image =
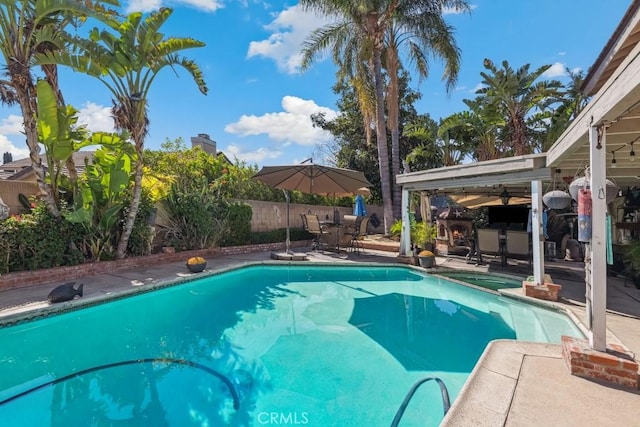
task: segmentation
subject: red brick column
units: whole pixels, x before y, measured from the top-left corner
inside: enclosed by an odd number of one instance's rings
[[[595,379],[616,384],[627,388],[638,389],[638,363],[633,359],[633,355],[623,347],[616,344],[608,344],[606,352],[597,351],[590,348],[587,340],[574,338],[575,337],[562,336],[562,353],[564,361],[570,372],[574,375]]]

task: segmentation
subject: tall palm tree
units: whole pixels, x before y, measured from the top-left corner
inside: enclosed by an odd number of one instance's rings
[[[446,66],[442,77],[446,82],[447,93],[455,87],[460,67],[460,52],[454,39],[453,28],[443,20],[443,7],[453,8],[461,12],[471,11],[468,3],[463,0],[435,0],[419,9],[411,2],[401,3],[388,26],[385,41],[385,67],[388,77],[387,96],[388,126],[391,136],[391,170],[393,178],[400,173],[400,163],[399,82],[401,65],[401,56],[406,56],[411,64],[413,63],[421,78],[429,78],[429,56],[440,57]],[[401,194],[400,187],[394,183],[392,187],[394,217],[401,217]]]
[[[484,59],[484,66],[489,72],[481,72],[483,87],[476,92],[487,97],[488,102],[504,115],[506,122],[505,135],[508,139],[508,143],[512,146],[514,155],[521,155],[533,152],[534,146],[533,132],[527,127],[527,119],[530,114],[547,109],[552,102],[556,102],[560,95],[561,82],[554,80],[549,80],[538,81],[544,72],[549,69],[551,65],[544,65],[530,73],[530,64],[526,64],[515,71],[506,60],[502,62],[502,69],[498,69],[490,59]]]
[[[367,64],[369,75],[373,77],[375,92],[375,121],[383,206],[384,230],[387,234],[393,222],[393,209],[391,195],[391,174],[389,166],[389,152],[387,142],[384,97],[384,81],[382,69],[382,58],[385,34],[399,3],[406,0],[369,0],[354,2],[347,0],[301,0],[299,3],[303,9],[310,10],[335,19],[336,22],[315,30],[312,34],[303,51],[303,65],[308,65],[316,54],[325,49],[332,47],[334,58],[354,58]],[[423,4],[425,0],[415,0],[415,4]]]
[[[204,43],[191,38],[167,37],[159,30],[172,14],[171,8],[162,8],[143,17],[143,14],[138,12],[130,14],[122,21],[114,18],[107,21],[108,28],[112,31],[95,28],[90,32],[90,41],[76,37],[69,41],[74,48],[73,52],[50,52],[43,55],[41,63],[56,63],[96,77],[108,88],[113,97],[112,114],[117,128],[128,132],[135,145],[136,156],[133,193],[124,228],[117,249],[116,256],[121,259],[125,255],[129,239],[139,207],[142,187],[144,141],[148,131],[149,122],[147,110],[149,92],[158,73],[166,67],[180,66],[190,74],[203,94],[207,94],[207,87],[200,69],[195,62],[177,54],[182,50],[204,46]]]
[[[95,16],[95,5],[101,2],[66,0],[0,0],[0,51],[4,60],[6,79],[0,79],[0,100],[5,103],[17,103],[20,107],[23,118],[24,130],[32,167],[36,176],[38,187],[50,213],[55,216],[59,216],[56,197],[47,183],[45,171],[41,161],[38,140],[36,112],[36,88],[31,67],[38,62],[34,59],[39,51],[64,48],[63,27],[55,25],[62,13],[78,16]],[[107,4],[118,4],[115,0],[106,0]]]

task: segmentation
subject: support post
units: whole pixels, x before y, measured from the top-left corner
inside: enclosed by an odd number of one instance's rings
[[[533,261],[532,259],[534,281],[536,285],[542,285],[544,277],[544,240],[542,222],[543,205],[542,198],[542,184],[541,180],[531,181],[532,219],[531,227],[532,237],[532,249]]]
[[[404,256],[408,255],[410,248],[411,243],[410,228],[409,203],[409,191],[403,187],[402,190],[401,208],[402,210],[402,226],[399,253],[399,255]]]
[[[288,190],[283,189],[286,201],[286,235],[285,248],[286,254],[290,254],[292,253],[290,247],[291,246],[290,239],[290,198]]]
[[[600,126],[601,131],[595,126],[590,127],[589,137],[590,143],[590,184],[592,203],[592,234],[589,249],[591,253],[591,259],[590,278],[587,288],[589,292],[587,296],[587,323],[589,327],[589,346],[595,350],[600,351],[606,351],[606,286],[607,282],[606,269],[606,215],[607,211],[606,196],[606,131],[604,125]]]

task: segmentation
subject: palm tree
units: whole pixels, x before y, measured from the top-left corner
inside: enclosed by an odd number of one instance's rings
[[[399,84],[400,72],[402,65],[400,60],[402,47],[406,47],[403,53],[415,66],[421,78],[429,78],[429,56],[441,57],[445,64],[443,78],[446,82],[447,93],[455,87],[460,66],[460,53],[453,35],[453,28],[445,23],[442,13],[444,7],[453,8],[461,12],[470,10],[468,3],[463,0],[445,0],[426,3],[418,10],[412,2],[401,4],[394,15],[393,20],[388,26],[385,42],[385,66],[389,80],[387,89],[388,126],[391,136],[391,169],[393,178],[399,174],[400,161]],[[401,192],[398,185],[394,184],[392,188],[394,217],[398,218],[401,214]]]
[[[501,131],[505,124],[504,119],[489,105],[483,97],[478,97],[474,100],[470,100],[466,99],[462,101],[469,107],[469,110],[455,113],[443,120],[438,131],[441,137],[446,133],[455,132],[455,134],[468,139],[473,148],[470,151],[475,161],[482,161],[502,158],[508,151],[499,138]]]
[[[569,125],[580,113],[588,103],[590,98],[583,93],[581,89],[584,82],[585,73],[581,70],[573,71],[566,67],[566,71],[570,79],[564,90],[560,99],[560,104],[551,115],[551,120],[546,129],[546,137],[544,149],[549,148],[560,136]]]
[[[393,209],[391,195],[391,175],[389,165],[389,153],[387,142],[384,97],[384,88],[385,84],[382,71],[382,55],[387,28],[401,0],[370,0],[359,2],[354,2],[347,0],[301,0],[299,3],[303,9],[314,11],[329,17],[334,18],[337,22],[318,29],[313,32],[303,51],[303,67],[309,65],[313,57],[321,51],[332,46],[334,59],[341,58],[349,63],[365,62],[368,74],[373,77],[375,92],[375,121],[383,206],[384,230],[387,234],[393,222]],[[416,0],[414,4],[422,4],[425,0]]]
[[[490,59],[484,59],[484,67],[491,73],[481,72],[483,87],[475,93],[485,95],[490,104],[504,115],[506,121],[505,136],[509,145],[513,148],[513,155],[521,155],[533,152],[534,142],[534,132],[527,127],[527,117],[536,111],[544,111],[552,103],[557,101],[560,96],[561,83],[557,80],[536,82],[545,71],[549,69],[551,65],[544,65],[529,73],[530,64],[526,64],[515,71],[506,60],[502,62],[502,69],[498,69]]]
[[[57,196],[46,182],[46,176],[39,152],[36,112],[36,89],[31,67],[38,62],[34,59],[38,52],[63,48],[63,25],[58,25],[61,14],[80,16],[96,16],[96,5],[101,2],[65,0],[8,0],[0,2],[0,49],[5,65],[7,79],[0,80],[0,99],[3,103],[12,104],[17,103],[20,107],[23,118],[24,130],[32,167],[36,176],[39,189],[50,213],[56,217],[60,214],[56,202]],[[111,0],[104,3],[117,4],[116,0]]]
[[[172,14],[171,8],[163,8],[149,14],[143,20],[143,14],[138,12],[131,14],[122,21],[111,19],[106,22],[111,31],[94,28],[90,33],[90,41],[76,37],[68,41],[75,47],[72,52],[50,52],[43,55],[41,61],[45,63],[56,63],[96,77],[108,88],[113,97],[112,113],[117,129],[128,131],[135,145],[136,156],[133,193],[124,228],[118,246],[116,254],[118,258],[124,257],[139,206],[142,187],[144,141],[148,131],[149,123],[147,109],[149,91],[156,76],[163,68],[179,66],[185,69],[192,77],[202,93],[207,94],[207,87],[201,71],[195,62],[179,55],[178,52],[190,48],[203,47],[204,43],[191,38],[166,37],[159,30]]]

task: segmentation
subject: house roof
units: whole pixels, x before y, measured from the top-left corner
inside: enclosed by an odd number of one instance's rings
[[[640,27],[637,22],[631,25],[634,16],[640,6],[640,0],[633,0],[623,17],[585,77],[582,89],[586,95],[591,96],[597,92],[611,76],[630,52],[640,39]]]
[[[27,174],[32,170],[30,157],[21,159],[0,165],[0,179],[16,179]],[[92,161],[95,151],[80,151],[73,153],[72,158],[76,168],[79,173],[83,171],[85,167],[85,161],[90,162]],[[40,158],[43,166],[47,168],[47,160],[45,155],[41,153]],[[66,168],[63,168],[63,173],[66,173]]]

